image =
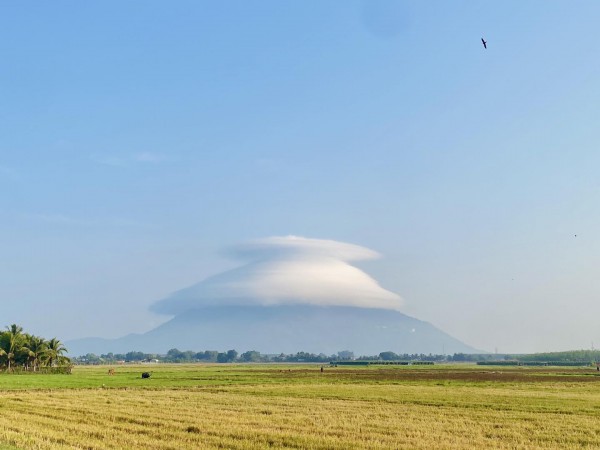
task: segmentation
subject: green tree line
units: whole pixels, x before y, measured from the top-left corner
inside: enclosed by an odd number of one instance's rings
[[[253,350],[244,352],[240,354],[235,350],[230,350],[223,352],[209,350],[197,352],[189,350],[184,352],[175,348],[170,350],[165,354],[147,353],[132,351],[120,354],[110,353],[98,355],[91,353],[74,358],[73,362],[77,364],[108,364],[128,362],[150,362],[183,363],[203,362],[218,363],[245,362],[328,362],[334,360],[345,360],[354,358],[354,354],[346,350],[333,355],[317,354],[305,352],[298,352],[294,354],[263,354]]]
[[[70,359],[64,355],[68,351],[61,341],[56,338],[47,339],[24,332],[22,327],[15,324],[6,327],[5,331],[0,332],[0,368],[5,371],[10,372],[17,370],[22,371],[38,372],[43,368],[50,368],[60,366],[64,366],[70,364]]]
[[[534,361],[543,362],[547,361],[560,362],[573,362],[586,361],[593,362],[600,361],[600,351],[596,350],[573,350],[569,351],[527,354],[521,355],[515,355],[515,359],[519,361]]]
[[[165,354],[147,353],[132,351],[125,353],[110,353],[98,355],[91,353],[75,358],[74,362],[80,364],[107,364],[129,362],[154,362],[177,363],[209,362],[214,363],[249,362],[311,362],[324,363],[332,361],[364,360],[369,361],[396,361],[400,360],[407,361],[466,361],[470,355],[457,354],[451,355],[417,354],[397,354],[390,351],[382,352],[377,355],[355,357],[354,352],[346,350],[330,355],[322,353],[318,354],[306,352],[299,352],[291,354],[263,354],[253,350],[244,352],[240,354],[235,350],[230,350],[223,352],[209,350],[197,352],[189,350],[185,351],[173,348]],[[477,360],[485,359],[488,355],[477,355]]]

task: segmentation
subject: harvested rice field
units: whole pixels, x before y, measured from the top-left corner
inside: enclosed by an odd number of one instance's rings
[[[108,366],[76,367],[71,375],[0,375],[0,449],[182,449],[215,448],[238,449],[287,448],[307,449],[474,448],[531,449],[600,447],[600,376],[591,368],[537,367],[533,368],[462,365],[431,366],[327,367],[322,374],[319,365],[165,365],[147,366],[112,366],[116,374],[108,376]],[[141,379],[141,372],[150,370],[151,378]]]

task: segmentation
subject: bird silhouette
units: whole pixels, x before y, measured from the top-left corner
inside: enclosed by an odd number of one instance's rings
[[[487,49],[487,41],[485,41],[482,37],[481,40],[485,49]]]

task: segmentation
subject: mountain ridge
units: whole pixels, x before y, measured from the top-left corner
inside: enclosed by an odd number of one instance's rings
[[[141,351],[151,353],[165,353],[172,348],[183,350],[218,350],[235,349],[239,351],[255,350],[266,354],[293,353],[300,351],[330,354],[343,350],[353,351],[357,355],[374,355],[384,351],[393,351],[397,353],[449,353],[480,353],[480,351],[458,340],[428,323],[393,310],[337,306],[280,305],[276,306],[213,306],[190,310],[143,334],[131,334],[117,339],[85,338],[66,342],[70,355],[80,355],[88,353],[125,353],[129,351]]]

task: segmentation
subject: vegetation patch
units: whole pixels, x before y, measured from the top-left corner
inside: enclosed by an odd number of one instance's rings
[[[6,327],[6,331],[0,332],[0,369],[12,374],[27,373],[54,374],[54,373],[65,374],[71,373],[70,359],[63,355],[68,351],[62,343],[56,337],[49,340],[24,332],[22,327],[14,324]]]

